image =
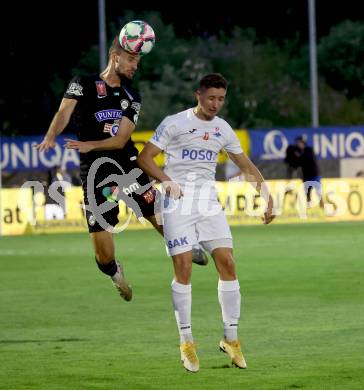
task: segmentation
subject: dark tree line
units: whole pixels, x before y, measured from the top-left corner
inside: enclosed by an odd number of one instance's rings
[[[227,102],[221,115],[229,120],[235,128],[310,126],[309,62],[307,45],[298,39],[276,41],[258,38],[255,30],[236,27],[230,31],[212,35],[188,39],[177,36],[172,25],[164,23],[157,12],[149,12],[143,16],[155,29],[157,40],[156,46],[150,54],[142,59],[136,80],[144,100],[138,129],[153,129],[165,115],[179,111],[194,104],[194,92],[199,78],[208,72],[221,72],[230,82]],[[320,105],[320,125],[349,125],[364,124],[364,68],[362,64],[364,57],[364,22],[345,21],[332,27],[328,35],[321,37],[318,42],[319,91]],[[81,55],[77,66],[61,74],[53,74],[50,82],[46,86],[39,81],[39,86],[42,90],[37,101],[25,97],[20,102],[10,98],[1,102],[2,134],[44,133],[59,103],[65,88],[72,74],[98,72],[98,52],[96,43]],[[122,20],[126,21],[134,18],[133,13],[127,13]],[[115,23],[108,28],[115,35],[118,29]]]

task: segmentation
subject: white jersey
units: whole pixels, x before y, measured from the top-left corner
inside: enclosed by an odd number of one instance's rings
[[[184,196],[193,195],[193,197],[212,199],[216,198],[215,183],[216,166],[218,153],[223,149],[230,153],[237,154],[243,153],[239,139],[229,124],[224,120],[216,116],[210,121],[205,121],[198,118],[195,114],[192,108],[171,116],[167,116],[158,127],[150,141],[152,143],[159,148],[165,151],[166,155],[166,163],[164,172],[174,181],[178,183],[184,192]]]

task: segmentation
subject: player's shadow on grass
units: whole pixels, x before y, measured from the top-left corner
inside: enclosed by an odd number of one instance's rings
[[[0,340],[0,344],[13,344],[32,343],[36,343],[40,344],[45,343],[50,343],[69,342],[76,342],[89,341],[89,339],[73,338],[60,338],[60,339],[34,340],[30,339],[16,340]]]
[[[217,366],[213,366],[210,368],[215,369],[223,369],[234,368],[233,366],[228,364],[223,364],[225,365]]]

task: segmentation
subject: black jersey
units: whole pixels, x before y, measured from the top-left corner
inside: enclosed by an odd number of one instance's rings
[[[141,105],[141,100],[138,92],[127,84],[122,82],[120,87],[110,87],[97,75],[93,76],[77,76],[72,79],[64,95],[65,98],[76,99],[77,103],[72,116],[72,129],[76,132],[77,136],[80,141],[102,140],[116,135],[121,119],[125,116],[136,125]],[[113,159],[123,166],[138,155],[138,152],[130,138],[123,149],[108,150],[102,151],[94,151],[87,153],[80,153],[80,162],[81,174],[87,174],[88,169],[95,160],[100,157],[108,157]]]

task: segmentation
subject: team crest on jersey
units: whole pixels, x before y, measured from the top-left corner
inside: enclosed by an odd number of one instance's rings
[[[203,140],[208,140],[209,138],[209,133],[207,132],[205,132],[203,138]]]
[[[124,99],[120,101],[120,104],[123,111],[127,109],[129,105],[129,104],[128,100]]]
[[[217,138],[221,136],[220,128],[218,127],[219,126],[215,127],[214,131],[213,136],[217,137]]]
[[[98,98],[103,98],[107,96],[107,94],[106,85],[104,81],[95,81],[96,87]]]

